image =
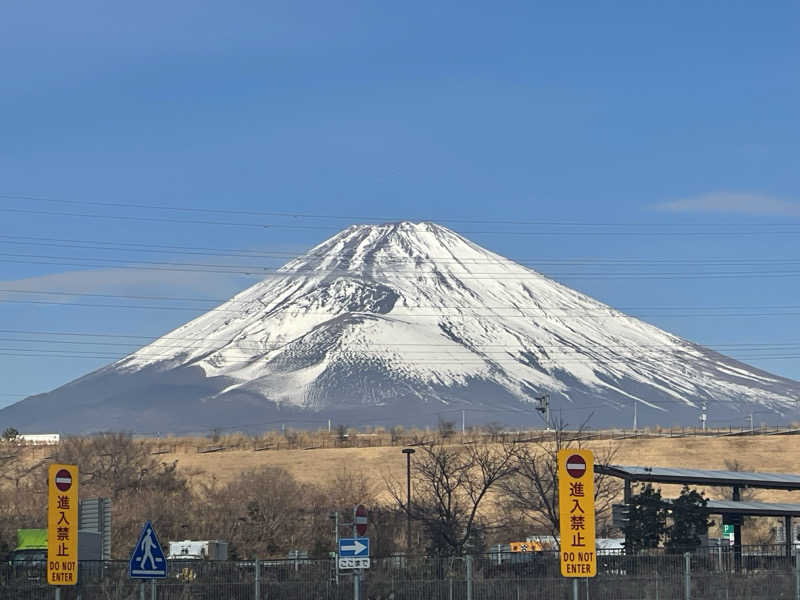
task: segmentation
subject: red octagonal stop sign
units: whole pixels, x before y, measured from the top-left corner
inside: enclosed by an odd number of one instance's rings
[[[583,457],[577,454],[574,454],[569,456],[566,462],[566,470],[569,475],[575,478],[581,478],[586,472],[586,463]]]

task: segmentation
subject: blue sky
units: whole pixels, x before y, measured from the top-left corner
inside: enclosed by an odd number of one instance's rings
[[[550,3],[215,3],[178,2],[117,5],[99,2],[5,5],[0,25],[0,406],[65,383],[170,330],[213,305],[196,299],[224,299],[255,280],[259,268],[271,268],[354,222],[406,219],[438,220],[489,248],[666,329],[781,375],[800,380],[800,160],[798,4],[794,3]]]

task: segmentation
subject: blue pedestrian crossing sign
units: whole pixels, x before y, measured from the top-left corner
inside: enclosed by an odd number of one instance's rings
[[[162,578],[167,577],[167,561],[151,523],[147,521],[142,530],[129,562],[129,577],[143,579]]]
[[[365,557],[369,556],[369,538],[365,537],[357,537],[353,538],[339,538],[339,557]]]

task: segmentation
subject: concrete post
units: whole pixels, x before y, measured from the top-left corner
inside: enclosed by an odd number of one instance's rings
[[[472,555],[465,555],[466,577],[466,600],[472,600]]]
[[[734,567],[736,572],[741,571],[742,557],[742,540],[741,523],[737,520],[738,524],[734,522]],[[732,492],[732,501],[741,501],[741,495],[740,488],[734,485]]]
[[[691,600],[691,554],[687,552],[684,555],[684,586],[685,590],[684,595],[684,600]]]
[[[800,600],[800,552],[798,552],[795,557],[795,600]]]
[[[624,493],[623,500],[624,504],[630,508],[632,493],[632,487],[630,479],[624,479]],[[632,550],[627,542],[627,534],[625,534],[626,538],[625,537],[624,552],[627,556],[628,555],[632,554]]]

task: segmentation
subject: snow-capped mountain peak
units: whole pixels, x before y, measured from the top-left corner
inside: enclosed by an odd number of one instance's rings
[[[101,378],[112,391],[116,381],[125,381],[125,397],[146,383],[164,401],[154,413],[171,423],[169,391],[180,396],[180,405],[195,420],[264,419],[276,414],[335,416],[350,422],[425,423],[453,410],[471,410],[472,420],[532,423],[539,419],[532,406],[535,396],[548,394],[554,411],[574,424],[592,415],[592,426],[627,423],[634,402],[641,406],[640,423],[696,422],[699,404],[706,402],[712,415],[748,413],[753,403],[779,413],[793,410],[800,384],[759,371],[626,315],[489,250],[433,222],[353,225],[283,266],[277,273],[111,366],[48,395]]]

